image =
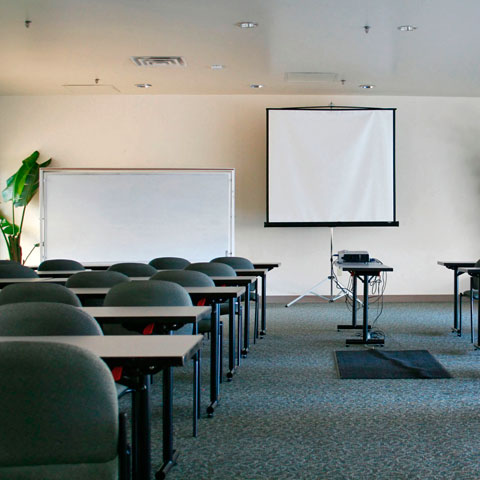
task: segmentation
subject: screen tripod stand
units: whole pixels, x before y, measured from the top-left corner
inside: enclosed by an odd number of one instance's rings
[[[333,226],[330,229],[330,275],[320,281],[311,287],[285,306],[290,307],[307,295],[310,294],[317,296],[331,303],[343,297],[348,296],[353,299],[353,295],[351,291],[339,282],[334,272],[333,235]],[[314,290],[326,282],[330,282],[330,296],[325,296],[319,294]],[[334,296],[334,285],[340,292]]]

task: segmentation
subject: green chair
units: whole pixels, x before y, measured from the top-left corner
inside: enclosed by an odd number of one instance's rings
[[[211,262],[216,263],[222,263],[230,266],[236,270],[239,269],[252,270],[255,268],[253,263],[246,258],[242,257],[236,257],[218,257],[211,260]],[[250,294],[250,298],[254,303],[254,344],[256,341],[259,337],[259,298],[258,293],[257,282],[255,282],[252,289]]]
[[[107,270],[112,271],[120,272],[129,277],[149,277],[153,275],[157,272],[157,269],[150,265],[143,263],[127,262],[125,263],[118,263],[110,266]]]
[[[203,262],[196,262],[198,263],[193,263],[186,267],[185,270],[199,271],[209,276],[223,276],[232,277],[237,276],[235,271],[232,267],[228,265],[223,263]]]
[[[183,287],[215,287],[215,284],[211,278],[207,275],[197,271],[181,270],[164,270],[157,273],[150,278],[150,280],[157,280],[172,282],[182,286]],[[211,319],[202,319],[198,324],[198,333],[205,334],[211,334]],[[223,345],[223,323],[220,322],[219,336],[220,354],[220,363],[222,359]],[[205,299],[197,303],[199,305],[205,305]],[[220,371],[222,373],[222,367]]]
[[[45,271],[78,270],[85,270],[84,266],[80,263],[74,260],[66,259],[49,259],[49,260],[42,261],[38,267],[38,271]]]
[[[73,346],[47,342],[12,341],[0,343],[0,447],[0,479],[17,480],[60,480],[108,480],[128,478],[128,462],[124,415],[119,416],[117,394],[111,373],[103,361],[88,351]]]
[[[33,270],[16,262],[6,261],[0,264],[0,278],[39,278],[38,274]]]
[[[97,321],[84,311],[68,304],[49,302],[25,302],[23,303],[11,303],[0,306],[0,336],[49,336],[56,335],[60,336],[73,335],[104,335]]]
[[[179,257],[159,257],[151,260],[148,264],[159,270],[182,270],[190,264],[189,260]]]
[[[103,271],[86,271],[77,273],[68,278],[66,285],[67,288],[80,288],[111,287],[119,283],[127,282],[131,281],[129,277],[119,272],[105,270]],[[87,298],[82,300],[82,304],[85,306],[103,306],[103,298]]]
[[[154,281],[147,280],[145,281],[136,281],[121,283],[116,285],[111,288],[105,297],[104,306],[192,306],[192,302],[189,294],[182,286],[172,282],[158,280]],[[128,330],[146,334],[171,334],[173,330],[179,330],[183,325],[153,323],[140,325],[126,321],[121,324]],[[199,380],[199,354],[194,356],[194,376],[193,381],[194,385],[193,414],[193,435],[197,437],[197,421],[199,417],[199,397],[200,391]],[[198,333],[195,324],[192,333]]]
[[[0,292],[0,305],[24,302],[48,302],[63,303],[79,307],[81,303],[77,296],[64,286],[52,283],[19,283],[7,285]]]
[[[469,298],[470,308],[470,315],[471,337],[471,342],[474,343],[474,336],[473,313],[473,304],[474,300],[479,300],[479,278],[475,276],[470,276],[470,288],[467,290],[459,294],[459,333],[461,336],[462,328],[462,303],[463,297]],[[473,265],[478,268],[480,265],[480,259]]]

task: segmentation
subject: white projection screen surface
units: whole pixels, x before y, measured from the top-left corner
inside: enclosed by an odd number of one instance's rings
[[[69,258],[85,263],[147,262],[156,257],[169,256],[184,257],[191,261],[208,261],[215,257],[234,254],[234,170],[152,169],[145,170],[139,169],[47,169],[41,169],[40,178],[41,231],[41,260],[56,258]]]
[[[267,220],[264,226],[397,226],[395,208],[395,109],[346,108],[292,109],[267,109],[268,142],[267,165]]]

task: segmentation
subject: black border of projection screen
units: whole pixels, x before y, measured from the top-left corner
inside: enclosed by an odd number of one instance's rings
[[[330,227],[399,226],[396,215],[395,158],[395,108],[345,107],[320,107],[266,108],[267,130],[267,203],[265,227]]]

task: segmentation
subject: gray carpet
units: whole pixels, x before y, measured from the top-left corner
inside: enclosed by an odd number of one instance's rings
[[[473,351],[467,330],[461,339],[451,334],[452,304],[387,304],[376,326],[386,333],[386,348],[394,350],[426,349],[430,351],[452,375],[452,379],[428,380],[342,380],[337,377],[333,351],[344,348],[344,342],[353,332],[336,332],[336,324],[350,321],[350,314],[343,303],[333,304],[298,304],[288,309],[281,305],[268,305],[268,335],[251,349],[250,355],[243,363],[233,382],[221,384],[221,406],[213,419],[200,419],[198,439],[191,436],[191,369],[176,369],[174,401],[175,446],[180,452],[178,464],[168,476],[171,480],[186,479],[329,479],[480,479],[480,354]],[[161,464],[161,384],[159,378],[153,386],[154,396],[154,465]],[[205,342],[202,387],[204,394],[202,410],[206,409],[208,398],[208,342]],[[123,399],[125,409],[129,400]]]

